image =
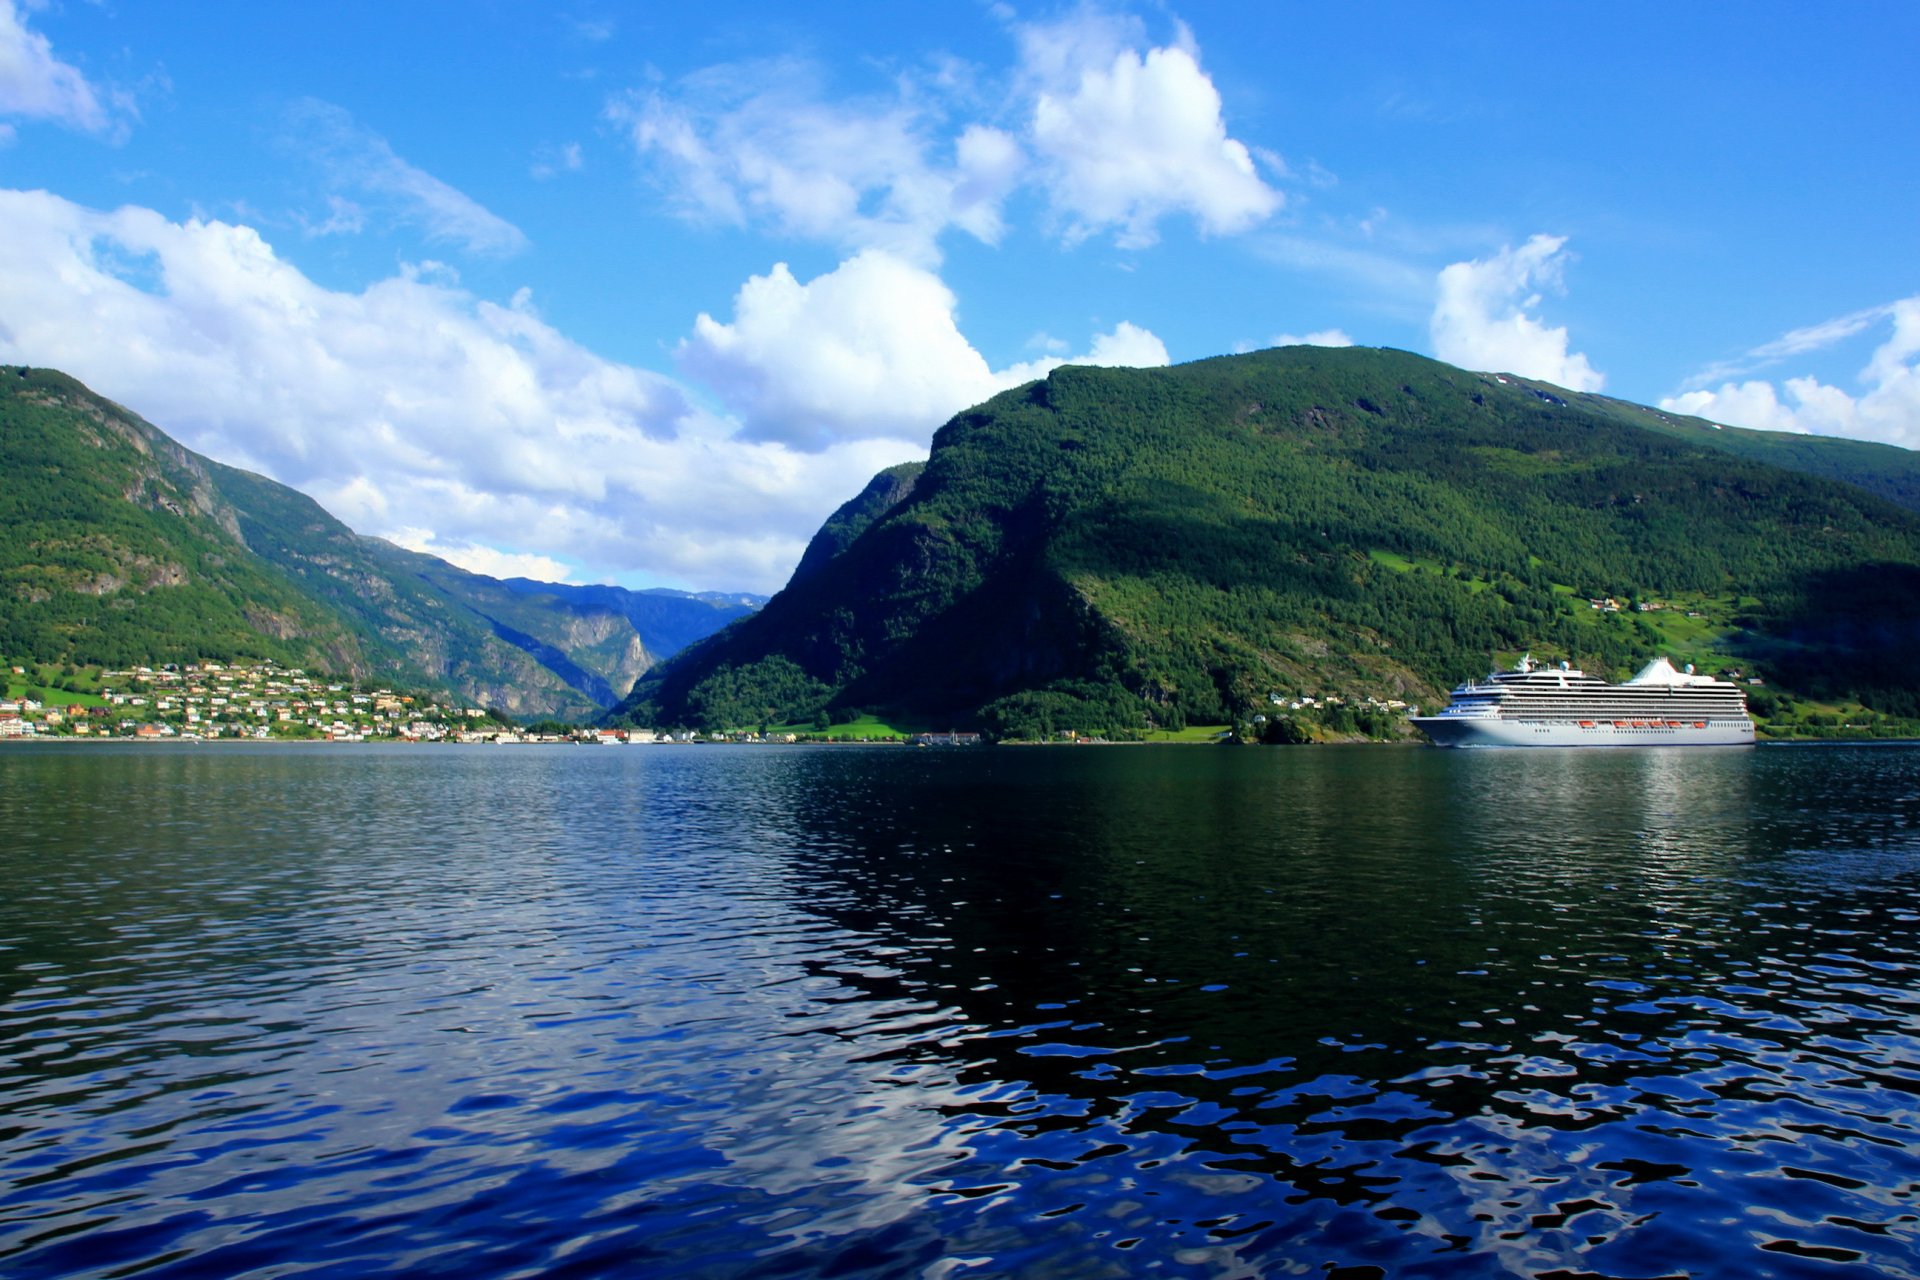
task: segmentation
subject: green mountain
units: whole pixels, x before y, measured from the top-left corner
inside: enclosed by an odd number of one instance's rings
[[[6,656],[120,666],[166,660],[262,658],[360,677],[447,689],[470,701],[522,717],[589,718],[611,706],[654,661],[752,611],[757,599],[496,580],[349,530],[311,499],[272,480],[202,458],[138,417],[58,372],[10,367],[0,371],[0,649]]]
[[[1187,724],[1242,722],[1305,695],[1434,703],[1459,679],[1485,671],[1493,656],[1529,649],[1617,677],[1657,651],[1760,670],[1802,697],[1858,698],[1899,715],[1920,714],[1920,682],[1900,658],[1920,629],[1920,516],[1890,500],[1915,496],[1913,455],[1880,447],[1742,432],[1507,376],[1475,374],[1393,350],[1288,348],[1151,370],[1066,367],[953,418],[909,489],[876,480],[815,542],[826,549],[760,612],[647,673],[615,716],[665,726],[788,723],[855,710],[1023,736],[1066,728],[1124,734]]]
[[[910,496],[926,465],[921,462],[908,462],[885,469],[876,475],[862,491],[835,511],[811,540],[791,577],[791,583],[805,581],[824,568],[851,544],[868,527]]]

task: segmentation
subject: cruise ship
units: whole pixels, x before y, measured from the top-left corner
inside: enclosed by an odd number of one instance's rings
[[[1736,746],[1753,744],[1754,729],[1741,688],[1726,680],[1695,674],[1691,665],[1677,671],[1665,657],[1653,659],[1626,683],[1615,685],[1561,663],[1556,667],[1544,667],[1527,655],[1510,670],[1456,687],[1446,709],[1437,714],[1410,718],[1436,745],[1446,747],[1565,746],[1590,747],[1707,745]]]

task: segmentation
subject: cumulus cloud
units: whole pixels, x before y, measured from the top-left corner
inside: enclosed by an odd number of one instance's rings
[[[1249,147],[1227,135],[1220,96],[1185,33],[1177,44],[1145,50],[1118,46],[1113,22],[1084,14],[1065,23],[1027,27],[1021,30],[1024,69],[1034,86],[1029,138],[1041,164],[1047,195],[1071,242],[1111,230],[1121,248],[1141,248],[1156,242],[1159,222],[1169,214],[1188,213],[1210,234],[1234,234],[1265,220],[1282,206],[1282,195],[1259,178]]]
[[[132,110],[125,97],[94,86],[78,69],[55,56],[48,38],[28,29],[15,0],[0,0],[0,114],[25,118],[42,119],[90,132],[103,133],[122,127],[121,118]],[[10,126],[0,140],[10,140],[14,133]]]
[[[1123,321],[1110,333],[1096,336],[1089,353],[1067,363],[1114,367],[1158,367],[1170,364],[1170,357],[1162,341],[1148,330]]]
[[[1765,380],[1725,381],[1716,389],[1697,388],[1660,401],[1661,408],[1735,425],[1761,429],[1826,434],[1880,441],[1914,449],[1920,443],[1920,294],[1792,332],[1747,354],[1749,362],[1769,362],[1825,348],[1883,321],[1891,321],[1891,334],[1876,348],[1859,377],[1865,389],[1857,396],[1808,376],[1785,379],[1780,388]]]
[[[535,563],[496,557],[543,556],[572,568],[575,581],[633,577],[711,588],[770,590],[780,585],[822,517],[881,467],[923,454],[922,445],[905,439],[857,438],[803,453],[774,442],[738,439],[735,423],[699,409],[678,381],[598,357],[543,323],[524,294],[505,306],[472,296],[430,265],[410,268],[356,292],[329,290],[304,277],[251,228],[215,221],[176,222],[143,207],[96,212],[42,192],[0,192],[0,349],[6,361],[59,367],[141,413],[194,449],[304,489],[358,530],[444,549],[471,568]]]
[[[993,375],[993,392],[1003,390],[1045,377],[1051,370],[1065,364],[1140,368],[1165,366],[1171,362],[1163,341],[1148,330],[1123,320],[1109,333],[1096,335],[1085,354],[1070,357],[1055,355],[1015,364]],[[1065,344],[1059,344],[1059,350],[1066,350]]]
[[[1006,133],[983,124],[970,125],[949,141],[935,137],[941,120],[927,100],[908,94],[828,102],[812,66],[793,59],[708,69],[682,83],[675,97],[656,92],[621,96],[608,103],[607,116],[624,130],[637,152],[663,177],[684,213],[729,224],[768,223],[781,232],[853,248],[880,247],[917,261],[933,262],[940,232],[954,225],[991,244],[1002,234],[1000,206],[1025,162],[1019,147]]]
[[[1354,345],[1354,340],[1342,330],[1335,328],[1299,335],[1284,333],[1275,335],[1268,345],[1274,347],[1302,345],[1329,347],[1348,347]]]
[[[362,127],[343,108],[315,99],[302,99],[287,110],[287,146],[318,165],[331,185],[357,192],[362,202],[342,201],[337,192],[330,195],[330,204],[346,203],[358,213],[362,203],[372,204],[394,221],[418,227],[432,240],[456,244],[474,253],[493,255],[515,254],[528,246],[524,233],[454,187],[401,159],[386,140]]]
[[[1430,333],[1437,358],[1469,369],[1508,372],[1545,381],[1576,391],[1598,391],[1605,381],[1583,354],[1568,351],[1568,333],[1564,327],[1548,327],[1534,314],[1542,299],[1540,289],[1561,289],[1562,270],[1567,259],[1564,237],[1536,235],[1518,249],[1506,247],[1490,258],[1454,263],[1440,271]]]
[[[861,252],[826,274],[804,284],[783,264],[749,280],[734,298],[734,319],[725,323],[703,313],[677,351],[682,370],[712,387],[742,421],[746,437],[818,448],[849,440],[892,437],[922,441],[956,412],[1069,361],[1051,356],[996,371],[960,332],[953,292],[931,271],[881,249]],[[1169,362],[1164,344],[1148,331],[1126,322],[1100,337],[1077,363],[1159,365]]]
[[[1123,248],[1153,244],[1163,218],[1190,214],[1208,235],[1243,232],[1281,208],[1283,196],[1259,177],[1251,149],[1227,135],[1219,94],[1185,31],[1171,46],[1151,47],[1136,24],[1085,12],[1067,21],[1014,27],[1019,57],[996,85],[949,64],[928,75],[901,74],[882,92],[833,100],[812,63],[787,59],[709,67],[666,90],[635,92],[612,98],[606,110],[684,215],[727,225],[759,225],[855,251],[878,247],[923,265],[938,262],[940,236],[953,227],[991,245],[1001,241],[1008,200],[1024,186],[1039,190],[1069,242],[1111,232]]]
[[[737,292],[731,324],[702,313],[677,353],[682,369],[716,389],[754,437],[785,439],[808,447],[840,438],[895,434],[924,439],[940,420],[989,392],[994,381],[985,359],[962,337],[954,318],[955,296],[937,276],[885,251],[869,249],[809,283],[799,282],[784,263],[750,280]]]

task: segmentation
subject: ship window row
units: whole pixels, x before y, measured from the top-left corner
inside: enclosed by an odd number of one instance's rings
[[[1508,698],[1502,701],[1511,706],[1637,705],[1642,706],[1671,705],[1680,706],[1744,706],[1744,700],[1737,696],[1721,695],[1682,695],[1640,697],[1615,695],[1599,697],[1595,696],[1559,697],[1535,695]]]
[[[1569,700],[1541,700],[1509,701],[1503,705],[1513,709],[1540,708],[1569,708],[1611,706],[1644,708],[1669,707],[1696,708],[1732,708],[1744,706],[1743,702],[1726,699],[1702,700],[1639,700],[1613,699]]]
[[[1511,695],[1508,702],[1620,702],[1741,702],[1739,693],[1656,693],[1637,695],[1630,693],[1582,693],[1565,697],[1556,697],[1550,693],[1528,693],[1528,695]]]
[[[1502,718],[1515,719],[1550,718],[1569,719],[1591,718],[1595,719],[1726,718],[1745,718],[1747,714],[1743,708],[1729,707],[1702,708],[1660,707],[1590,706],[1586,707],[1528,708],[1503,708]]]

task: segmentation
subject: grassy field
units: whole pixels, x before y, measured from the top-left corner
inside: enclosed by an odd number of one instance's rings
[[[1464,583],[1470,592],[1477,593],[1492,589],[1493,584],[1485,579],[1465,571],[1463,566],[1449,565],[1428,557],[1408,556],[1400,553],[1378,549],[1368,550],[1368,557],[1373,563],[1397,573],[1423,572],[1440,576],[1453,577]]]
[[[1724,643],[1733,630],[1732,619],[1738,612],[1755,604],[1751,597],[1688,595],[1660,599],[1657,607],[1645,611],[1622,609],[1616,613],[1593,608],[1578,589],[1562,584],[1553,584],[1553,594],[1565,597],[1565,607],[1578,625],[1591,628],[1640,627],[1656,650],[1679,668],[1691,662],[1703,674],[1720,674],[1724,671],[1743,669],[1743,664],[1724,651]],[[1498,668],[1510,667],[1520,656],[1518,652],[1494,654]],[[1608,677],[1608,672],[1596,671],[1591,673]]]
[[[1576,626],[1598,638],[1604,629],[1640,628],[1642,636],[1678,667],[1692,662],[1702,673],[1715,674],[1741,666],[1721,648],[1733,628],[1731,619],[1756,603],[1751,597],[1692,595],[1665,597],[1643,612],[1624,601],[1615,612],[1592,607],[1589,594],[1572,584],[1552,583],[1549,588]],[[1455,578],[1474,592],[1493,590],[1495,583],[1472,575],[1464,567],[1375,548],[1367,554],[1374,564],[1397,574],[1423,573]],[[1522,654],[1518,651],[1491,654],[1496,669],[1509,669]],[[1604,678],[1618,673],[1595,671]],[[1535,656],[1552,661],[1550,656],[1536,652]]]
[[[1146,741],[1152,743],[1198,743],[1203,744],[1215,742],[1230,731],[1230,726],[1222,725],[1191,726],[1178,730],[1152,730],[1146,736]]]
[[[24,698],[38,701],[49,707],[62,707],[74,705],[93,707],[108,705],[106,700],[94,694],[73,692],[30,681],[26,677],[9,675],[5,685],[5,700],[12,701]]]
[[[1711,596],[1676,596],[1659,602],[1665,607],[1634,614],[1634,619],[1643,622],[1658,635],[1660,649],[1677,667],[1691,662],[1703,673],[1717,673],[1729,667],[1738,668],[1741,664],[1729,658],[1720,646],[1732,629],[1731,620],[1746,602],[1732,596]]]
[[[1873,711],[1856,702],[1820,702],[1796,700],[1778,706],[1772,716],[1755,715],[1756,728],[1761,737],[1774,740],[1920,739],[1920,722]]]
[[[818,740],[839,741],[872,741],[900,739],[925,730],[899,726],[882,720],[875,716],[866,715],[848,723],[833,725],[823,730],[808,722],[770,726],[769,732],[779,734],[789,734]]]

